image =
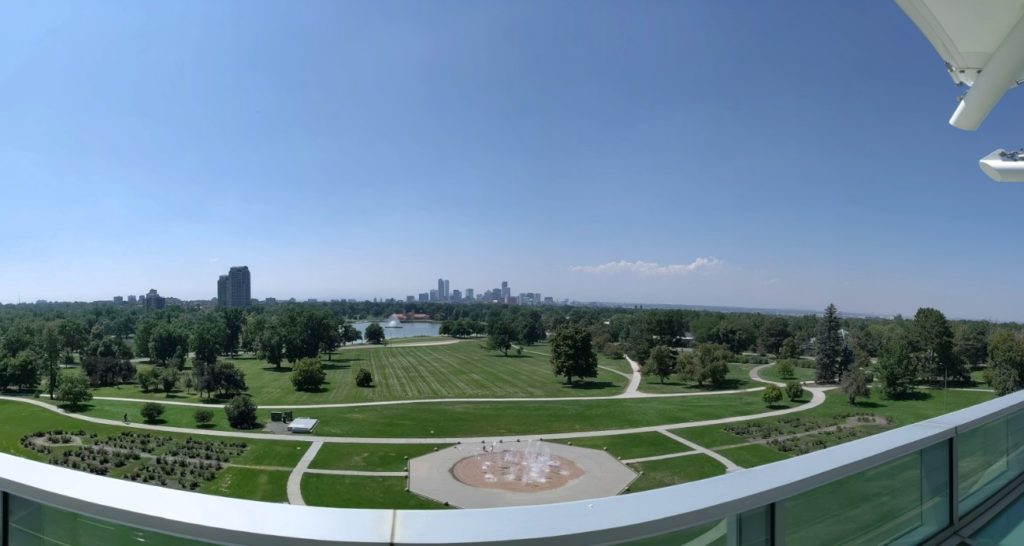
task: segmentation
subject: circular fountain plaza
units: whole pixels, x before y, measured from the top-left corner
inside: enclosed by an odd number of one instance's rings
[[[541,441],[461,444],[413,459],[409,464],[409,490],[423,496],[463,508],[478,508],[551,503],[611,496],[619,493],[637,477],[633,471],[603,451]]]

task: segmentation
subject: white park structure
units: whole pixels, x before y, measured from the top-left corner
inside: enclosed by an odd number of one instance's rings
[[[311,418],[299,417],[288,423],[287,430],[294,433],[312,433],[318,423],[318,419]]]

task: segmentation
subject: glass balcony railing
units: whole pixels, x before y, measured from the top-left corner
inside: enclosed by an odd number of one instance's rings
[[[845,544],[932,544],[972,532],[980,545],[1002,543],[999,537],[1024,535],[1024,504],[1013,500],[1024,484],[1024,391],[926,421],[792,459],[687,484],[635,494],[559,504],[475,510],[426,511],[333,509],[256,502],[183,492],[101,477],[0,454],[0,480],[3,545],[103,544],[112,546],[144,543],[160,545],[243,544],[519,544],[675,546],[694,545],[747,546]]]

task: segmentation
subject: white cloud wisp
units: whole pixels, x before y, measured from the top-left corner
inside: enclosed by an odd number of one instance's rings
[[[596,265],[577,265],[571,267],[571,271],[577,272],[601,274],[632,273],[647,276],[660,276],[683,275],[699,271],[713,270],[724,263],[715,257],[699,257],[689,264],[673,264],[663,265],[653,262],[635,261],[631,262],[623,260]]]

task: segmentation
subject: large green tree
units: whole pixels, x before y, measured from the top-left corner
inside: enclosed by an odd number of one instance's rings
[[[326,373],[324,372],[323,365],[318,358],[303,358],[294,364],[291,376],[291,381],[295,389],[299,391],[315,392],[318,391],[326,380]]]
[[[841,332],[841,324],[835,304],[829,304],[819,322],[817,336],[815,340],[816,362],[816,382],[821,383],[834,383],[838,381],[848,366],[852,357]]]
[[[680,368],[680,375],[683,380],[695,382],[700,386],[708,383],[716,387],[721,386],[725,383],[728,371],[728,362],[732,355],[731,351],[725,345],[706,343],[698,345],[692,352],[684,353]]]
[[[487,347],[492,350],[500,350],[506,357],[517,335],[514,327],[507,318],[502,317],[494,319],[488,323],[487,330]]]
[[[364,338],[368,344],[382,344],[385,340],[385,333],[383,327],[381,327],[379,323],[373,322],[366,326],[363,333]]]
[[[969,378],[969,374],[962,362],[953,351],[953,333],[944,315],[935,308],[919,308],[910,327],[909,334],[913,356],[918,363],[919,371],[923,379],[931,381],[941,381],[948,379],[965,380]]]
[[[1004,330],[995,333],[989,341],[987,350],[989,367],[986,371],[986,379],[996,391],[997,395],[1002,396],[1021,389],[1024,385],[1024,340],[1019,333]]]
[[[657,376],[663,385],[665,380],[679,371],[679,364],[675,355],[669,347],[660,345],[653,348],[644,369],[645,374]]]
[[[882,351],[874,368],[876,378],[881,388],[884,397],[891,399],[904,397],[914,389],[914,383],[918,373],[917,366],[908,349],[902,341],[892,341]]]
[[[564,376],[567,384],[572,384],[573,377],[584,378],[590,378],[597,377],[598,372],[597,363],[597,357],[592,346],[590,332],[585,328],[579,325],[565,325],[556,331],[551,341],[551,354],[550,361],[553,372],[557,376]]]

